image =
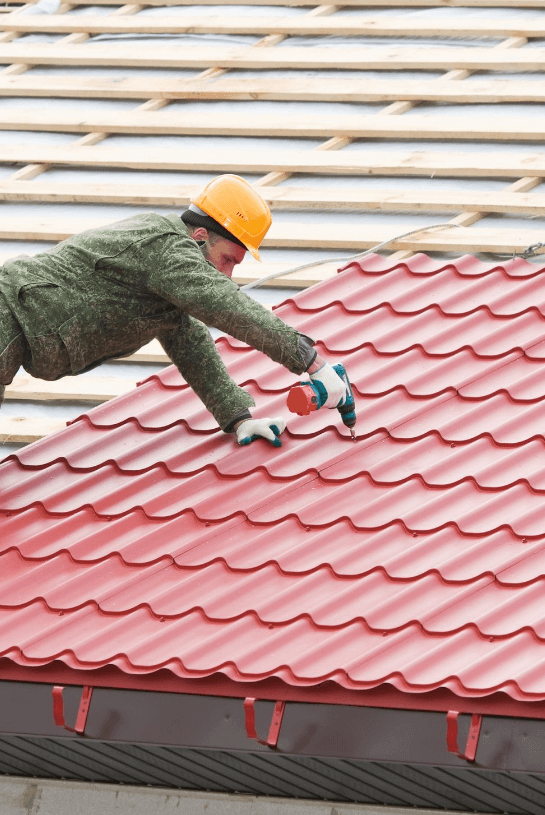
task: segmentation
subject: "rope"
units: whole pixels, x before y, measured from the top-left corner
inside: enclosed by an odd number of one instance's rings
[[[460,224],[448,223],[441,223],[426,227],[422,227],[391,238],[363,252],[350,256],[328,258],[318,261],[312,261],[292,268],[285,271],[278,271],[263,277],[250,283],[241,286],[241,290],[246,290],[254,288],[280,276],[286,276],[301,270],[326,264],[327,263],[340,263],[358,259],[377,251],[393,242],[418,233],[424,231],[448,227],[457,227],[461,226]]]

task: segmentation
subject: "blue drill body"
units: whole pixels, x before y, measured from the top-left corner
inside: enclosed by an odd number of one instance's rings
[[[326,402],[328,395],[326,390],[320,382],[304,381],[293,387],[288,394],[288,408],[299,415],[307,415],[312,411],[320,409]],[[356,422],[355,403],[353,393],[346,370],[342,364],[338,363],[332,366],[340,378],[344,381],[347,388],[347,395],[343,404],[338,405],[337,409],[345,426],[349,428],[353,439],[356,440],[354,428]]]

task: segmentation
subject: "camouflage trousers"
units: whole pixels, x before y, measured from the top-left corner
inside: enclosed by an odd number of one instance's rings
[[[0,293],[0,405],[4,396],[5,386],[11,383],[16,373],[23,363],[25,354],[26,342],[20,326],[7,306]]]

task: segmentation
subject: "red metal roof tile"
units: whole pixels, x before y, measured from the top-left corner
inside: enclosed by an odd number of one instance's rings
[[[427,354],[448,355],[469,347],[478,356],[486,358],[498,357],[545,341],[545,318],[534,309],[512,317],[497,317],[486,308],[482,307],[465,315],[446,315],[434,304],[415,314],[398,314],[388,305],[379,305],[371,311],[355,317],[346,312],[340,305],[334,304],[318,312],[302,313],[287,305],[275,312],[286,322],[297,327],[304,333],[312,337],[321,338],[325,352],[343,354],[369,345],[380,353],[398,353],[420,346]],[[322,338],[324,324],[331,327],[326,338]]]
[[[47,467],[47,480],[42,469],[24,470],[14,457],[0,469],[0,509],[6,511],[21,510],[40,503],[48,513],[69,514],[91,505],[98,516],[118,516],[137,508],[142,509],[148,518],[172,518],[190,509],[202,520],[223,520],[240,513],[248,513],[268,502],[278,494],[283,496],[286,482],[276,481],[261,472],[254,472],[244,479],[244,501],[240,497],[241,483],[235,478],[225,479],[221,487],[221,501],[218,501],[218,475],[210,470],[200,472],[193,476],[185,477],[170,474],[160,465],[141,474],[124,474],[113,464],[105,464],[75,477],[75,472],[62,462],[54,463]],[[312,481],[314,477],[303,475],[288,481],[292,489]]]
[[[453,443],[462,443],[476,439],[482,436],[489,436],[499,445],[511,445],[522,444],[532,439],[545,437],[545,399],[533,403],[515,402],[503,393],[491,397],[467,400],[458,396],[450,398],[438,398],[421,403],[423,409],[410,415],[407,410],[407,421],[403,421],[403,417],[394,418],[388,429],[393,437],[399,439],[416,439],[430,433],[437,433],[443,440]]]
[[[392,265],[375,262],[380,256],[366,257],[364,269],[356,263],[349,266],[346,275],[342,297],[333,301],[327,289],[316,285],[286,302],[301,312],[321,310],[336,302],[349,312],[363,314],[387,303],[398,314],[416,314],[434,304],[446,315],[464,315],[484,307],[497,316],[515,316],[534,309],[545,317],[545,279],[535,266],[519,259],[507,262],[505,266],[491,267],[469,256],[442,267],[429,262],[423,255]],[[286,304],[275,308],[276,313],[283,314]],[[384,267],[377,271],[377,265]]]
[[[525,398],[529,391],[531,398],[545,394],[545,386],[539,389],[540,360],[531,360],[524,356],[522,351],[514,351],[493,359],[477,357],[471,349],[464,349],[447,356],[427,354],[422,348],[414,348],[398,353],[380,353],[371,347],[364,347],[356,351],[334,356],[333,361],[341,361],[349,368],[352,386],[359,395],[381,395],[401,386],[412,396],[431,396],[447,391],[454,392],[470,383],[479,385],[479,380],[497,371],[498,380],[502,388],[512,395],[514,390],[518,398]],[[246,369],[252,371],[252,377],[241,377],[236,380],[245,386],[251,383],[263,394],[284,391],[293,384],[294,378],[288,371],[284,377],[275,376],[275,363],[260,354],[263,360],[262,366],[250,365]],[[187,387],[176,368],[170,366],[146,381],[156,380],[168,390]],[[235,358],[242,368],[246,358],[249,362],[253,355],[238,349],[222,350],[222,355],[230,370],[229,360]],[[501,368],[515,362],[516,366],[505,375]],[[533,375],[531,384],[526,385],[525,380]],[[480,388],[486,393],[487,382]]]
[[[425,692],[442,687],[462,697],[485,697],[498,691],[521,703],[545,699],[545,630],[540,600],[545,579],[545,379],[539,371],[545,358],[545,270],[518,259],[492,266],[469,256],[444,264],[420,254],[399,264],[374,255],[328,281],[289,299],[275,313],[321,341],[317,348],[346,363],[356,392],[358,444],[354,445],[335,410],[290,419],[281,449],[260,441],[240,449],[216,425],[174,368],[155,374],[130,393],[94,409],[57,434],[13,454],[0,467],[0,657],[26,670],[63,663],[74,671],[115,667],[128,678],[147,677],[148,687],[163,668],[181,678],[224,676],[233,684],[276,677],[294,687],[320,686],[325,680],[352,691],[392,685],[407,695],[407,706],[426,706]],[[264,414],[286,414],[286,392],[296,378],[241,342],[222,337],[217,345],[234,377],[250,391]]]
[[[147,518],[140,509],[116,518],[109,516],[101,519],[92,508],[88,507],[67,516],[53,516],[38,505],[20,513],[0,513],[0,553],[15,549],[27,560],[48,558],[59,552],[68,552],[73,560],[79,562],[95,562],[117,553],[126,564],[143,564],[155,562],[166,555],[173,557],[181,552],[198,547],[201,542],[229,530],[232,526],[242,523],[237,518],[215,525],[208,522],[200,522],[190,510],[168,521],[158,521]]]
[[[164,557],[152,565],[128,567],[117,554],[93,564],[79,564],[73,561],[67,553],[61,553],[45,560],[26,561],[17,550],[12,550],[0,555],[0,571],[5,582],[0,599],[0,607],[23,607],[38,599],[44,601],[51,610],[68,610],[80,608],[91,600],[99,605],[102,598],[111,596],[112,592],[123,592],[128,585],[144,579],[158,570],[162,572],[167,564],[172,566],[172,558]],[[87,588],[84,597],[81,591],[83,584]]]

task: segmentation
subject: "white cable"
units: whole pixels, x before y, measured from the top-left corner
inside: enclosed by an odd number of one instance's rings
[[[281,276],[286,276],[301,270],[322,265],[328,263],[337,262],[339,263],[357,259],[363,257],[376,251],[393,242],[417,233],[434,229],[449,227],[458,227],[462,225],[448,222],[446,223],[436,224],[426,227],[422,227],[400,235],[391,238],[363,252],[347,257],[342,257],[328,258],[318,261],[312,261],[292,268],[285,271],[278,271],[263,277],[260,279],[241,286],[241,290],[245,290],[257,287],[268,281]]]

